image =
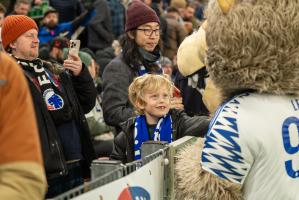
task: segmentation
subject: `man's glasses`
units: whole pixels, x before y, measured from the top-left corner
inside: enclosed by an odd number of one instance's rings
[[[156,30],[148,29],[136,29],[139,30],[143,31],[146,36],[152,36],[153,32],[155,35],[155,36],[159,36],[161,33],[161,29],[154,29]]]

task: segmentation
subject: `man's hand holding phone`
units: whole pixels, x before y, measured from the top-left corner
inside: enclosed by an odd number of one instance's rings
[[[79,56],[78,55],[80,47],[80,40],[70,40],[70,45],[68,57],[64,62],[63,66],[68,70],[71,71],[74,76],[78,76],[81,73],[82,69],[82,62]]]
[[[64,64],[63,65],[67,70],[71,71],[74,76],[78,76],[81,73],[82,69],[82,62],[79,56],[78,55],[74,55],[70,54],[69,55],[68,59],[64,60]]]

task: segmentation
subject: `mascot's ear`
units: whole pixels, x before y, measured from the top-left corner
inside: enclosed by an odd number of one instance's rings
[[[235,0],[217,0],[219,5],[219,6],[224,14],[227,14],[231,7],[235,4]]]

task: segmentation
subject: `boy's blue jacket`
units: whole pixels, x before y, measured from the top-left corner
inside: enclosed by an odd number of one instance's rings
[[[210,119],[206,116],[198,116],[190,117],[182,110],[171,109],[169,113],[172,119],[173,135],[173,139],[176,140],[180,138],[188,135],[189,136],[204,137],[208,130]],[[121,124],[122,130],[114,139],[114,145],[113,150],[110,156],[110,159],[115,160],[119,160],[125,163],[134,161],[134,133],[135,121],[136,117],[133,117],[124,122]]]

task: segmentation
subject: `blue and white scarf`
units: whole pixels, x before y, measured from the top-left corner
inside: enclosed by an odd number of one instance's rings
[[[139,68],[138,72],[138,76],[142,76],[149,73],[148,72],[148,71],[142,64]],[[159,61],[156,62],[156,63],[159,67],[159,69],[155,72],[158,74],[162,74],[163,72],[161,65]]]
[[[149,140],[158,141],[166,141],[170,144],[173,140],[172,135],[172,122],[171,115],[167,114],[159,120],[157,124],[153,135],[152,138],[149,138],[149,135],[147,127],[146,119],[145,115],[141,115],[137,116],[135,121],[134,138],[134,150],[135,160],[141,159],[141,147],[142,143]]]

